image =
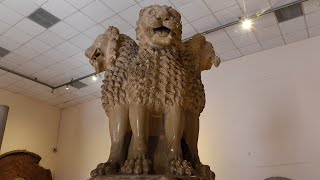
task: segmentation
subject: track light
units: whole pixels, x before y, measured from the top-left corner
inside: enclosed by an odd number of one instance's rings
[[[97,76],[95,75],[93,75],[92,78],[93,81],[96,81],[97,80]]]
[[[244,19],[242,22],[242,28],[246,30],[250,30],[252,28],[252,24],[253,24],[251,19]]]
[[[70,89],[69,88],[67,84],[66,86],[66,90]]]

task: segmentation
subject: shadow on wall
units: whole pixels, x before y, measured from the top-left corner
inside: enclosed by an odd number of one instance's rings
[[[265,179],[266,180],[290,180],[290,179],[282,177],[272,177]]]

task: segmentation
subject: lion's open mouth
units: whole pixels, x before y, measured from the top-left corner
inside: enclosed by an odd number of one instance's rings
[[[168,28],[164,26],[160,26],[162,27],[156,28],[155,27],[154,32],[160,36],[162,37],[166,37],[170,32],[171,30]]]

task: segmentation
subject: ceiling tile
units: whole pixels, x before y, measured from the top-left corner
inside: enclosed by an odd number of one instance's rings
[[[242,48],[240,48],[240,50],[243,55],[247,55],[255,53],[263,50],[260,44],[259,43],[255,43],[257,44],[253,44]]]
[[[204,0],[208,6],[211,10],[212,12],[216,12],[235,5],[237,4],[237,1],[235,0],[222,0],[224,1],[218,0]]]
[[[193,26],[190,24],[185,24],[184,26],[183,24],[182,33],[182,39],[185,39],[190,37],[197,33]]]
[[[318,25],[320,25],[320,11],[319,11],[312,13],[308,14],[305,16],[307,25],[308,27],[312,27]]]
[[[81,33],[82,34],[77,35],[69,40],[70,42],[84,50],[85,50],[90,47],[90,46],[94,41],[94,40]]]
[[[50,49],[50,50],[44,53],[43,55],[52,59],[58,62],[63,60],[67,58],[68,56],[65,54],[55,49]]]
[[[316,26],[315,26],[308,29],[309,35],[310,37],[314,37],[315,36],[320,35],[320,25]]]
[[[18,87],[22,89],[26,89],[32,87],[32,86],[36,86],[38,84],[32,81],[27,79],[22,79],[20,80],[15,83],[14,82],[14,86]]]
[[[320,10],[320,6],[316,5],[315,1],[312,1],[311,0],[303,2],[304,13],[307,14],[318,11]]]
[[[68,3],[63,0],[48,0],[43,6],[42,4],[42,8],[54,15],[60,19],[63,19],[67,17],[73,13],[77,11],[77,9],[73,7]]]
[[[136,40],[136,29],[134,28],[132,28],[122,33],[130,37],[134,40]]]
[[[276,17],[274,13],[270,13],[262,16],[256,17],[258,18],[253,19],[253,25],[254,29],[259,29],[257,30],[261,29],[275,25],[279,24],[278,23]]]
[[[45,31],[46,29],[38,24],[34,22],[27,18],[24,19],[15,25],[16,28],[26,33],[31,36],[33,36],[33,37],[38,35]]]
[[[232,38],[232,39],[237,47],[241,48],[242,47],[247,46],[251,44],[257,43],[258,42],[256,38],[254,33],[252,32],[248,32],[250,33],[245,33],[239,36]]]
[[[284,34],[290,33],[301,30],[306,29],[306,24],[304,18],[305,17],[299,17],[282,23],[279,23],[280,29],[283,35]]]
[[[171,2],[168,0],[144,0],[138,3],[143,7],[145,7],[156,4],[159,5],[163,5],[172,6]]]
[[[9,38],[4,36],[0,36],[0,47],[2,47],[8,50],[12,51],[16,49],[21,46],[20,44]]]
[[[65,64],[60,63],[56,63],[58,64],[55,64],[49,67],[49,69],[50,69],[60,74],[64,74],[67,72],[71,71],[73,69],[69,67],[64,65]],[[70,79],[67,77],[63,77],[65,78],[60,77],[60,79],[64,79],[62,80],[67,81],[71,80],[71,77]],[[58,75],[60,76],[62,75]]]
[[[119,15],[129,23],[133,26],[135,27],[136,25],[136,23],[139,17],[139,13],[141,9],[141,6],[137,4],[137,5],[132,6],[129,8],[123,11],[118,14]]]
[[[33,59],[35,57],[40,55],[41,53],[33,49],[32,49],[25,45],[24,45],[20,47],[15,50],[14,52],[27,59]]]
[[[44,69],[32,75],[35,79],[36,78],[41,81],[46,81],[50,79],[55,77],[56,76],[60,74],[61,73],[51,70],[53,69],[47,68],[45,69]]]
[[[20,67],[20,65],[7,59],[4,57],[5,58],[0,58],[0,66],[2,66],[11,70],[13,70],[17,68],[19,65]]]
[[[291,3],[297,1],[295,0],[270,0],[272,7],[278,7]]]
[[[10,62],[21,65],[30,60],[31,59],[28,59],[14,52],[12,52],[10,53],[4,57],[10,61],[8,62]]]
[[[84,65],[80,67],[75,69],[77,71],[84,74],[89,74],[94,72],[94,68],[90,66],[86,65]]]
[[[225,9],[218,11],[214,13],[215,16],[221,24],[227,24],[231,22],[235,21],[239,19],[239,17],[243,17],[243,13],[239,6],[238,5],[234,5],[234,6],[229,7]]]
[[[27,42],[33,38],[29,35],[18,29],[14,27],[10,29],[5,33],[2,35],[9,38],[20,44],[23,44]]]
[[[118,28],[121,31],[119,32],[123,32],[127,30],[132,28],[132,26],[122,18],[120,16],[116,15],[106,20],[101,23],[100,24],[104,26],[106,29],[110,26],[114,26]]]
[[[287,44],[302,40],[306,39],[307,37],[308,39],[308,34],[306,29],[302,29],[304,30],[300,30],[286,34],[283,35],[283,37],[286,43]]]
[[[203,17],[195,21],[194,21],[191,23],[196,30],[200,33],[205,32],[205,31],[213,29],[219,26],[220,26],[220,25],[216,18],[212,15],[208,15],[208,16]]]
[[[259,15],[268,10],[271,8],[270,2],[267,0],[238,0],[240,7],[243,11],[246,17],[248,17],[252,15]]]
[[[5,6],[0,3],[0,20],[10,25],[14,25],[22,19],[23,19],[23,16],[17,13],[9,8]]]
[[[95,25],[96,23],[91,19],[89,17],[78,11],[77,12],[73,14],[67,18],[66,17],[65,22],[72,26],[78,30],[80,31],[84,31]]]
[[[53,59],[43,55],[40,55],[38,56],[33,59],[32,60],[32,61],[41,65],[45,67],[48,67],[52,65],[57,63],[57,61]]]
[[[105,32],[106,29],[101,26],[101,25],[98,24],[94,26],[83,32],[84,34],[93,39],[96,39],[97,36]]]
[[[225,31],[226,30],[222,29],[217,31],[216,31],[205,35],[206,39],[209,41],[213,44],[220,42],[231,40],[230,39],[228,35]]]
[[[275,38],[276,37],[281,36],[281,33],[279,28],[278,25],[275,25],[261,29],[255,29],[254,32],[255,33],[258,40],[261,41],[262,41]]]
[[[232,51],[226,52],[221,54],[220,57],[223,61],[234,59],[242,56],[241,52],[238,50],[234,50]]]
[[[44,3],[48,1],[46,0],[32,0],[33,2],[40,6],[44,4]]]
[[[46,44],[43,42],[37,39],[32,39],[32,40],[26,43],[25,46],[41,53],[43,53],[49,50],[51,47]]]
[[[72,58],[76,59],[81,62],[85,64],[90,65],[89,62],[89,61],[85,55],[85,52],[83,51],[80,52],[72,56]]]
[[[282,36],[278,36],[278,37],[271,39],[267,39],[263,41],[260,41],[261,46],[262,44],[263,49],[269,49],[284,45],[285,44],[283,39]]]
[[[80,9],[87,5],[93,1],[95,0],[64,0],[69,3],[70,3],[70,4],[78,9]]]
[[[99,1],[96,0],[87,6],[82,9],[81,11],[92,19],[98,23],[102,22],[102,21],[107,19],[108,18],[109,18],[115,14],[115,12],[113,11],[105,5]],[[122,3],[122,1],[118,1],[118,3]]]
[[[111,8],[111,9],[117,13],[118,13],[136,4],[135,1],[129,0],[120,0],[122,1],[116,0],[101,0],[104,4]]]
[[[22,74],[29,76],[44,69],[44,67],[43,66],[32,61],[28,61],[30,62],[25,63],[16,69],[16,71]]]
[[[210,10],[208,8],[203,2],[203,1],[196,0],[189,3],[178,8],[178,9],[186,19],[190,22],[194,21],[200,18],[211,14]]]
[[[7,31],[10,27],[11,26],[5,23],[0,21],[0,35]]]
[[[51,31],[55,33],[65,39],[66,39],[66,40],[71,38],[80,33],[79,32],[79,31],[74,28],[68,24],[62,21],[59,22],[50,28],[48,29]]]
[[[62,64],[65,66],[70,67],[68,68],[75,69],[81,67],[83,65],[85,65],[80,61],[78,61],[78,60],[71,57],[68,58],[60,62]]]
[[[225,29],[227,33],[228,33],[231,38],[239,36],[245,33],[251,32],[252,30],[253,29],[248,29],[250,30],[242,28],[241,24],[236,24],[231,26],[230,26],[226,28]]]
[[[66,42],[63,43],[57,46],[56,49],[58,50],[67,56],[71,56],[81,51],[81,49],[71,43],[66,41]]]
[[[38,39],[50,46],[53,47],[54,47],[60,44],[65,41],[63,38],[52,32],[48,30],[46,30],[46,31],[36,37]]]
[[[171,3],[177,8],[182,6],[192,1],[193,0],[170,0]]]
[[[214,44],[214,48],[218,54],[221,54],[229,51],[236,50],[237,48],[232,40],[230,38],[230,40],[218,42]]]
[[[6,0],[2,2],[5,6],[6,6],[25,16],[27,16],[37,9],[39,6],[32,1],[30,0],[22,0],[24,1],[18,0]]]

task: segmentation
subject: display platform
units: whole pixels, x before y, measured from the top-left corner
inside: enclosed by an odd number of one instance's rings
[[[163,175],[115,175],[113,176],[107,176],[93,177],[89,180],[134,180],[132,179],[139,180],[198,180],[202,179],[194,176],[181,176]]]

